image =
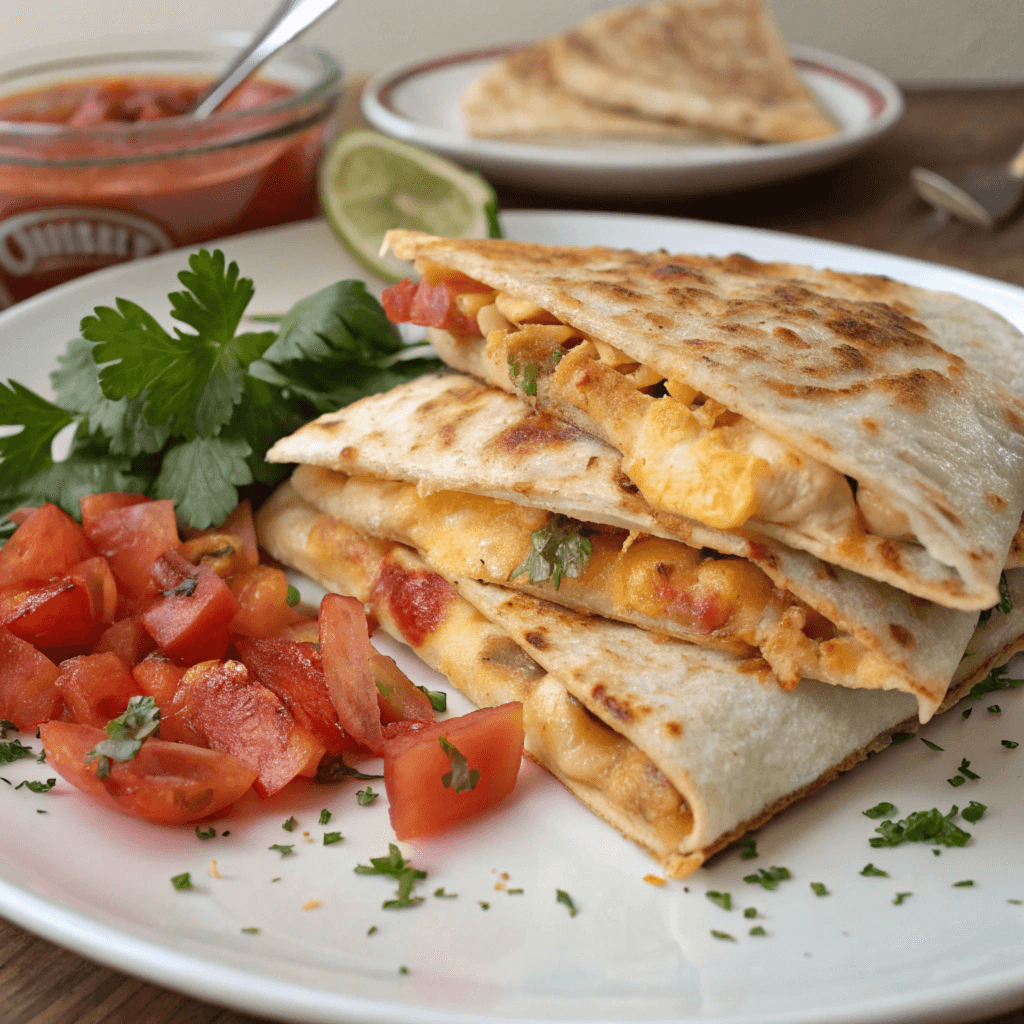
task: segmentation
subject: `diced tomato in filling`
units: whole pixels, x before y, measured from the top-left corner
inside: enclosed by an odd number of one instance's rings
[[[129,507],[133,505],[146,503],[152,500],[146,496],[138,493],[118,492],[106,492],[83,496],[78,500],[81,512],[82,528],[89,536],[100,518],[108,511]]]
[[[522,755],[524,736],[521,703],[514,702],[425,726],[388,741],[384,754],[385,787],[389,798],[391,823],[396,836],[404,840],[432,834],[489,808],[509,794],[514,788]],[[442,737],[466,760],[466,771],[479,773],[472,787],[458,792],[454,774],[446,787],[444,777],[454,771],[453,760],[440,745]]]
[[[13,723],[20,730],[34,729],[37,725],[59,715],[62,704],[62,696],[55,683],[59,673],[58,666],[27,642],[15,636],[0,625],[0,718]]]
[[[154,562],[167,551],[180,552],[181,544],[177,531],[173,502],[169,500],[143,502],[112,508],[102,513],[90,526],[87,535],[96,547],[108,560],[114,574],[132,596],[141,599],[151,597],[155,592],[151,571]]]
[[[308,730],[299,725],[278,697],[266,687],[250,679],[244,664],[230,661],[222,664],[214,662],[193,666],[184,677],[176,699],[181,705],[183,718],[211,748],[228,752],[256,770],[258,776],[253,786],[261,797],[271,796],[299,774],[313,776],[325,751],[325,745]]]
[[[344,752],[358,752],[364,749],[341,728],[324,672],[320,653],[313,644],[276,639],[252,639],[237,636],[234,643],[251,677],[272,691],[292,713],[297,721],[316,735],[324,743],[327,756],[335,757]]]
[[[298,617],[287,601],[289,586],[286,575],[282,570],[269,566],[262,565],[233,577],[228,582],[240,606],[229,624],[229,631],[245,636],[264,639],[276,636]]]
[[[0,589],[0,625],[5,625],[11,632],[39,648],[51,648],[93,644],[113,618],[117,601],[116,586],[105,559],[95,556],[73,567],[69,574],[30,588],[21,585]]]
[[[157,648],[156,643],[146,631],[138,617],[132,616],[117,621],[105,630],[93,646],[92,653],[101,653],[110,652],[115,654],[131,669]]]
[[[693,591],[665,584],[656,588],[655,593],[656,599],[663,603],[669,616],[677,621],[690,623],[705,635],[709,635],[726,624],[734,613],[734,606],[716,593],[697,590]]]
[[[231,805],[251,787],[257,772],[228,753],[152,738],[146,739],[135,758],[124,762],[112,762],[109,777],[97,778],[95,762],[87,765],[86,756],[107,734],[101,729],[70,723],[52,721],[41,726],[40,735],[49,765],[69,783],[114,811],[159,824],[186,824],[205,818]]]
[[[228,645],[228,624],[237,612],[239,605],[227,584],[206,566],[195,566],[173,551],[168,551],[153,564],[153,585],[158,594],[142,614],[141,619],[144,626],[163,652],[173,658],[194,664],[201,661],[223,657]]]
[[[420,326],[440,328],[461,336],[480,337],[481,332],[475,317],[468,316],[459,309],[457,302],[458,295],[467,291],[479,291],[485,287],[465,278],[465,282],[448,278],[431,283],[425,276],[417,285],[407,279],[384,291],[382,295],[382,304],[389,319],[397,323],[412,323]]]
[[[65,574],[74,566],[96,555],[95,549],[80,526],[69,516],[54,505],[46,504],[33,511],[19,526],[0,550],[0,588],[20,583],[40,583]]]
[[[79,724],[102,728],[111,720],[124,712],[131,697],[139,694],[140,690],[126,666],[117,655],[109,652],[72,658],[61,663],[57,680],[70,720]]]

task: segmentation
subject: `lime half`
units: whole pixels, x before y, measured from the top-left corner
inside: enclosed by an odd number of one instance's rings
[[[409,265],[390,256],[378,256],[384,233],[391,228],[415,229],[440,236],[470,238],[501,237],[497,216],[497,199],[493,189],[482,177],[436,155],[368,129],[354,129],[338,137],[321,166],[319,181],[322,208],[337,236],[362,265],[387,281],[396,282],[409,275]]]

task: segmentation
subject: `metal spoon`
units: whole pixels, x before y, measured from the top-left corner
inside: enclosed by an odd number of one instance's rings
[[[992,229],[1013,211],[1024,194],[1024,145],[1007,165],[970,172],[954,182],[928,169],[916,167],[911,170],[911,181],[919,196],[939,210],[947,212],[977,226]]]
[[[256,34],[250,45],[239,54],[189,114],[192,118],[203,119],[212,114],[234,89],[280,49],[303,32],[334,6],[339,0],[284,0],[266,23]]]

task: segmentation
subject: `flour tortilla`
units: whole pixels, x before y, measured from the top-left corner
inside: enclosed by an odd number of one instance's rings
[[[708,127],[762,141],[791,142],[826,137],[837,132],[793,67],[780,34],[761,0],[679,0],[672,2],[601,12],[551,43],[552,67],[561,85],[587,101],[649,117]]]
[[[591,248],[553,247],[500,240],[448,240],[408,231],[392,231],[384,242],[400,259],[428,259],[513,296],[527,299],[587,336],[606,342],[664,377],[685,382],[804,455],[872,489],[907,520],[918,543],[887,539],[852,528],[840,533],[750,520],[743,529],[772,537],[831,562],[949,607],[980,610],[997,604],[999,575],[1024,511],[1024,403],[974,362],[976,351],[1022,350],[1021,334],[990,310],[957,296],[919,289],[876,276],[838,273],[785,264],[760,263],[743,256],[702,257]],[[483,340],[465,339],[469,351]]]
[[[780,689],[764,664],[655,637],[641,629],[574,612],[498,587],[456,577],[445,615],[413,648],[478,705],[523,700],[528,752],[566,784],[581,801],[656,857],[669,877],[684,877],[725,845],[890,742],[893,732],[915,728],[913,699],[899,692],[872,694],[806,681],[794,690]],[[286,483],[260,512],[257,522],[261,542],[274,556],[304,572],[326,588],[368,602],[385,629],[406,642],[381,581],[384,565],[412,575],[431,572],[403,547],[365,539],[347,525],[312,508]],[[1021,646],[1024,629],[1024,571],[1007,574],[1016,610],[994,617],[975,634],[944,708]]]
[[[555,512],[586,522],[615,527],[749,559],[773,581],[833,622],[848,639],[846,643],[817,645],[818,664],[831,682],[858,688],[903,689],[916,695],[925,722],[944,697],[977,620],[977,614],[953,610],[921,600],[765,537],[756,541],[651,510],[622,473],[620,454],[609,446],[545,414],[537,414],[522,400],[462,375],[438,374],[423,377],[320,418],[279,442],[268,452],[269,461],[305,463],[294,477],[306,496],[326,511],[358,518],[363,529],[376,533],[372,509],[333,503],[341,497],[329,480],[319,480],[311,467],[415,483],[422,493],[449,491],[477,494]]]
[[[462,106],[468,132],[471,136],[577,146],[581,140],[625,140],[701,146],[737,144],[744,141],[737,136],[648,118],[587,103],[566,90],[558,83],[551,70],[549,44],[543,43],[510,53],[471,84],[463,95]]]

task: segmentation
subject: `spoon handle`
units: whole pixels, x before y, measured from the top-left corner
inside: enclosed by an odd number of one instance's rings
[[[229,94],[271,56],[310,26],[338,2],[338,0],[284,0],[267,22],[256,34],[248,47],[241,51],[222,76],[210,89],[189,115],[193,118],[202,120],[213,113]]]

